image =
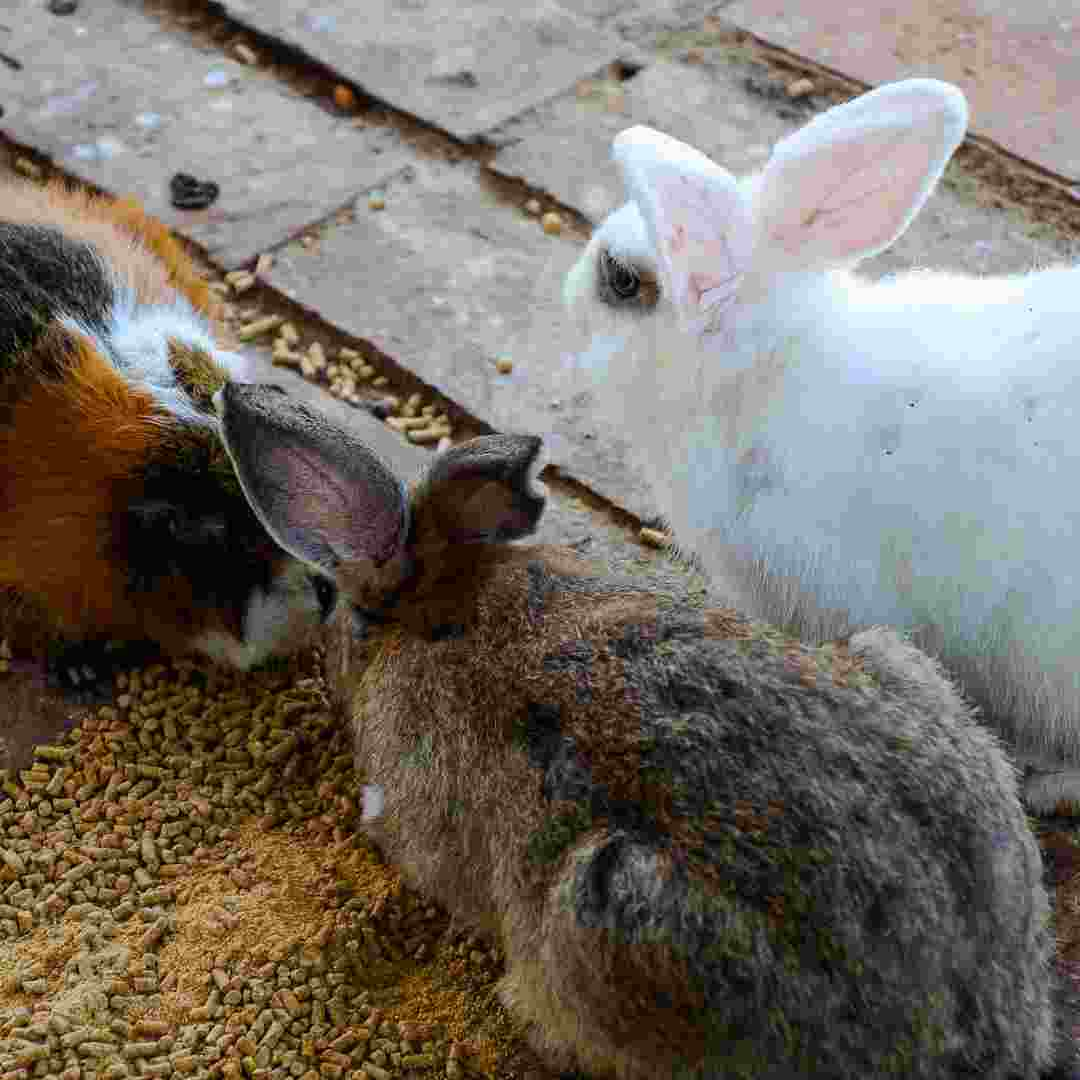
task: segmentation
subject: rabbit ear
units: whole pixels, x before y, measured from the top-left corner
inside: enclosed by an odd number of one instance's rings
[[[266,529],[281,547],[308,564],[333,574],[341,562],[365,557],[380,567],[404,546],[410,521],[404,485],[374,453],[351,433],[270,384],[244,385],[229,382],[212,398],[221,421],[223,441],[247,500]]]
[[[693,332],[719,329],[734,300],[753,251],[753,230],[748,205],[733,176],[694,148],[652,129],[639,125],[621,132],[613,142],[613,156],[620,168],[630,198],[637,204],[655,250],[667,296],[680,314],[684,329]]]
[[[535,531],[546,502],[546,488],[537,478],[546,461],[542,440],[535,436],[494,435],[476,438],[439,454],[418,480],[411,498],[419,545],[426,541],[466,543],[514,540]]]
[[[761,177],[755,210],[763,256],[781,253],[801,268],[817,268],[861,259],[885,249],[903,233],[938,181],[948,161],[965,135],[968,108],[961,90],[937,80],[919,79],[889,84],[827,112],[776,145]]]

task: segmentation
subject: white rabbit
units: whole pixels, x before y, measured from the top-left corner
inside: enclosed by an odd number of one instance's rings
[[[1080,587],[1073,536],[1080,512],[1080,398],[1080,266],[993,279],[917,271],[872,283],[850,272],[854,263],[893,244],[925,201],[966,131],[967,108],[959,89],[922,78],[888,85],[824,113],[776,146],[762,173],[740,180],[692,148],[646,127],[629,128],[613,144],[631,201],[604,220],[565,283],[564,301],[594,336],[582,358],[592,370],[601,407],[617,414],[632,433],[673,534],[732,592],[732,603],[807,640],[823,641],[867,624],[893,623],[941,659],[1030,770],[1024,793],[1035,811],[1080,799]]]

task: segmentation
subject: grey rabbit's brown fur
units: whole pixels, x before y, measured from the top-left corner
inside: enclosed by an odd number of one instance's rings
[[[332,672],[354,728],[357,763],[384,804],[371,832],[414,885],[501,943],[507,959],[501,994],[550,1063],[626,1080],[662,1077],[1036,1077],[1052,1056],[1049,914],[1039,855],[1019,802],[1013,768],[932,660],[883,628],[813,650],[726,609],[700,609],[604,574],[566,549],[500,543],[532,532],[544,506],[537,438],[493,435],[441,453],[408,490],[361,442],[269,388],[229,386],[216,398],[227,446],[253,507],[281,545],[334,579],[341,592]]]

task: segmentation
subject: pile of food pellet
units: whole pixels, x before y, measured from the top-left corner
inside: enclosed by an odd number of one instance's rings
[[[0,808],[0,1080],[55,1076],[68,1080],[120,1080],[126,1076],[385,1080],[390,1077],[545,1076],[493,994],[501,959],[483,942],[455,931],[444,913],[411,892],[360,835],[349,733],[328,702],[318,651],[274,670],[244,676],[180,661],[120,675],[115,703],[97,710],[55,744],[36,746],[34,765],[4,780]]]

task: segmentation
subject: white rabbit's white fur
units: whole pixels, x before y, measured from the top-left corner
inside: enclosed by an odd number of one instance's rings
[[[581,361],[591,370],[601,409],[616,414],[631,432],[677,542],[696,553],[742,609],[821,642],[849,629],[886,622],[903,628],[942,660],[1031,771],[1025,793],[1033,810],[1048,811],[1061,799],[1080,801],[1080,574],[1074,537],[1080,518],[1080,266],[987,280],[919,271],[871,284],[847,269],[899,237],[931,191],[966,128],[966,105],[957,89],[929,79],[889,85],[828,112],[778,145],[762,173],[739,182],[690,148],[649,129],[633,128],[616,138],[615,153],[632,199],[603,223],[566,281],[565,300],[594,336]],[[603,286],[600,260],[609,257],[657,278],[660,299],[651,313],[620,303]]]

